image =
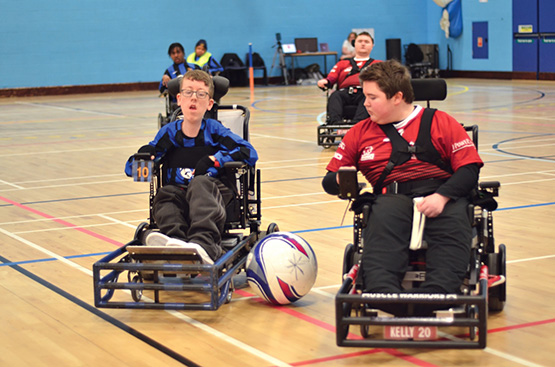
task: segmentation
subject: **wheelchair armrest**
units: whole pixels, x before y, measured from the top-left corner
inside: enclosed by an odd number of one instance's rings
[[[244,167],[248,165],[247,164],[243,162],[237,161],[232,161],[224,163],[223,167],[226,169],[236,170]]]
[[[491,193],[492,195],[496,197],[499,193],[500,183],[499,181],[485,181],[479,183],[479,188],[481,191],[485,191]]]

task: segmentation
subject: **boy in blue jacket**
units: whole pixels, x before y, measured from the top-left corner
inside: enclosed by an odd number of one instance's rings
[[[184,75],[177,101],[183,112],[183,120],[172,121],[160,129],[153,141],[139,149],[139,153],[150,153],[153,160],[165,155],[165,184],[156,194],[153,205],[153,217],[161,232],[151,232],[146,238],[146,245],[155,246],[179,246],[191,248],[198,252],[204,263],[211,264],[222,255],[221,239],[226,219],[226,206],[234,197],[233,191],[220,180],[220,172],[224,164],[231,161],[241,161],[253,167],[258,158],[257,153],[251,144],[229,130],[216,120],[204,118],[205,112],[213,107],[214,86],[210,75],[200,70],[190,70]],[[128,176],[132,176],[132,158],[126,163],[125,172]]]

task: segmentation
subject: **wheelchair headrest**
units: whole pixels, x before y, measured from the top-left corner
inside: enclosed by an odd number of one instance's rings
[[[226,78],[222,76],[215,76],[213,77],[214,89],[214,95],[213,99],[218,102],[222,97],[226,95],[229,89],[230,83],[229,79]]]
[[[437,101],[444,100],[447,95],[447,87],[446,83],[444,79],[432,78],[427,79],[412,79],[411,82],[413,89],[415,97],[415,101],[428,101],[433,100]]]
[[[214,95],[213,99],[218,102],[222,97],[226,95],[229,89],[230,82],[227,78],[220,76],[213,76],[214,90]],[[167,88],[170,95],[174,97],[180,92],[181,81],[184,76],[181,75],[171,80],[167,83]]]

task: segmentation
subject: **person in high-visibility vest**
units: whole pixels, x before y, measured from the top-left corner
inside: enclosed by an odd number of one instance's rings
[[[211,53],[207,51],[207,45],[206,40],[202,39],[196,43],[195,48],[195,52],[191,53],[187,58],[187,62],[193,64],[197,65],[212,75],[217,75],[225,69],[213,58]]]

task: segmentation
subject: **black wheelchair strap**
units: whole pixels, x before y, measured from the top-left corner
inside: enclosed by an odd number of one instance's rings
[[[433,145],[431,135],[431,126],[436,109],[426,108],[423,113],[417,138],[414,146],[409,145],[407,141],[400,135],[395,127],[392,123],[384,125],[378,125],[390,140],[392,147],[392,152],[390,158],[378,180],[374,186],[374,193],[379,194],[381,193],[385,179],[392,171],[394,167],[405,163],[414,155],[421,161],[432,163],[447,172],[452,173],[452,169],[442,160],[440,154]]]
[[[362,69],[371,64],[374,60],[373,58],[368,58],[370,59],[366,61],[362,67],[363,68],[359,68],[356,61],[355,62],[354,58],[350,58],[349,60],[352,67],[351,71],[350,72],[347,77],[348,77],[355,74],[360,73]]]

